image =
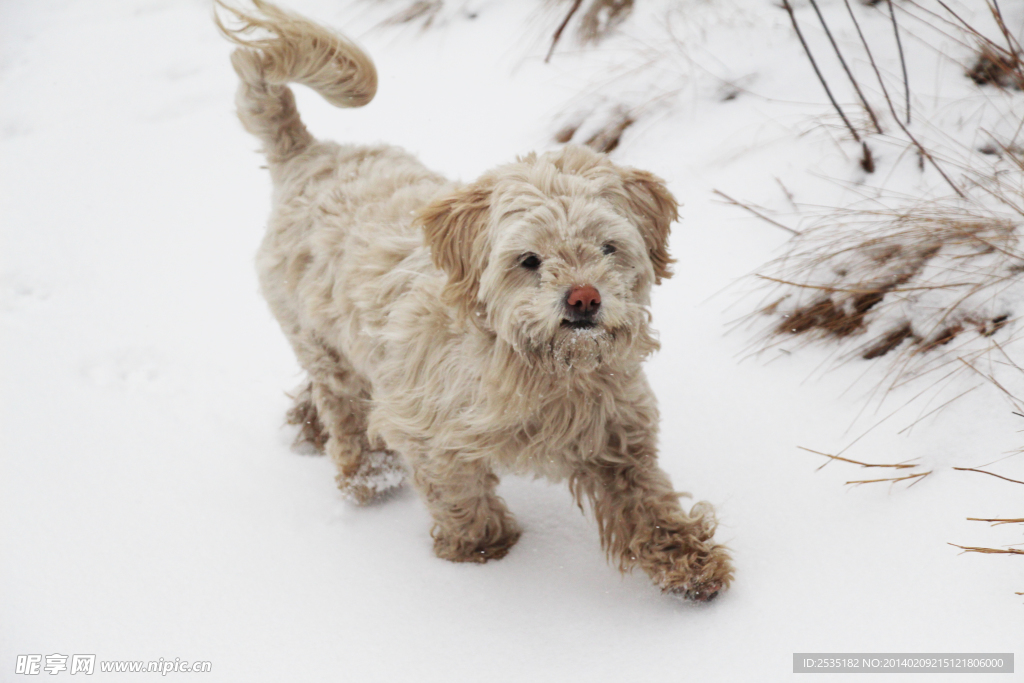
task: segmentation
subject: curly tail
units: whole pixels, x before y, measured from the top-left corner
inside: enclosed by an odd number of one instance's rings
[[[263,149],[269,161],[282,162],[300,153],[316,141],[302,122],[296,107],[293,93],[287,84],[294,81],[312,88],[329,102],[340,107],[360,107],[370,102],[376,93],[377,77],[373,62],[361,49],[344,37],[295,14],[283,10],[263,0],[251,0],[256,12],[250,14],[215,0],[216,4],[241,24],[236,28],[227,28],[215,12],[215,21],[222,34],[240,47],[231,54],[232,64],[241,81],[236,99],[238,114],[245,128],[263,142]],[[256,32],[270,34],[263,37],[249,37]]]

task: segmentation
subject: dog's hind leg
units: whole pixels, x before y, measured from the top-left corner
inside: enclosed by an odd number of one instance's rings
[[[460,460],[456,454],[446,452],[429,456],[413,457],[411,463],[415,485],[425,500],[434,520],[432,532],[435,553],[438,557],[452,561],[481,563],[505,556],[520,537],[520,529],[504,502],[495,492],[499,480],[487,465],[478,460],[468,461]]]
[[[303,418],[303,430],[317,431],[314,426],[319,422],[321,443],[337,467],[337,484],[342,493],[358,504],[366,504],[379,499],[402,484],[405,474],[400,458],[381,441],[371,443],[366,433],[367,421],[371,395],[369,383],[351,368],[347,360],[339,353],[323,345],[318,345],[314,359],[308,345],[300,356],[311,378],[308,397],[301,394],[297,397],[297,405],[289,413],[289,417]]]

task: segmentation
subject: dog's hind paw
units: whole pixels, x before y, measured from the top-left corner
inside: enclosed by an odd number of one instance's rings
[[[358,505],[365,505],[384,500],[402,485],[407,475],[399,455],[392,451],[384,450],[382,451],[364,451],[361,455],[358,468],[351,474],[340,473],[337,478],[338,487],[344,496]]]

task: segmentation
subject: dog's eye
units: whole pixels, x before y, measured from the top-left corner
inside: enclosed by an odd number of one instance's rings
[[[537,270],[541,264],[541,260],[536,254],[527,254],[520,262],[521,266],[529,270]]]
[[[613,244],[609,243],[603,246],[602,249],[603,254],[608,255],[615,253],[617,249]]]

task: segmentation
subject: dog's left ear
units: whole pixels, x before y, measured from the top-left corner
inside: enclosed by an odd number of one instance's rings
[[[423,225],[425,236],[434,264],[448,275],[448,282],[443,293],[444,299],[468,314],[476,307],[481,275],[486,265],[489,244],[487,227],[493,189],[490,183],[478,181],[435,200],[418,212],[418,219]]]
[[[646,171],[630,168],[619,169],[625,193],[626,208],[637,219],[641,235],[647,247],[649,257],[653,265],[655,274],[655,284],[672,276],[669,265],[674,262],[666,249],[671,225],[678,217],[678,204],[661,179]]]

